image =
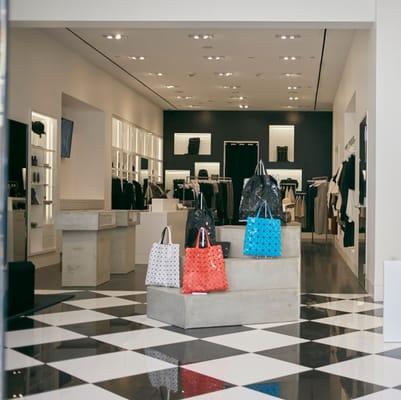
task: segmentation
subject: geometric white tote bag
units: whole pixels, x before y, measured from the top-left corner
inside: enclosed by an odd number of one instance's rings
[[[156,243],[153,243],[149,257],[145,284],[148,286],[159,286],[180,288],[180,244],[172,244],[172,236],[170,227],[166,226],[162,233],[160,242]],[[167,232],[167,242],[165,245],[164,240]]]

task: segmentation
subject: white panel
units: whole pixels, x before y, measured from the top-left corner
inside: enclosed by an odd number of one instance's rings
[[[401,325],[400,321],[401,299],[400,293],[401,283],[401,261],[384,261],[384,317],[383,334],[385,342],[401,342]]]
[[[281,180],[287,179],[289,178],[294,179],[298,181],[298,187],[295,189],[298,191],[302,191],[302,169],[266,169],[267,173],[272,176],[280,183]]]
[[[269,162],[277,162],[277,146],[288,146],[288,161],[294,162],[294,133],[295,129],[294,125],[269,125]]]
[[[219,175],[220,175],[220,163],[218,162],[195,162],[195,175],[197,178],[200,169],[206,169],[208,172],[209,178],[210,178],[212,174]]]
[[[200,138],[200,142],[199,155],[211,155],[211,133],[174,133],[174,155],[179,155],[188,154],[188,142],[190,138]]]

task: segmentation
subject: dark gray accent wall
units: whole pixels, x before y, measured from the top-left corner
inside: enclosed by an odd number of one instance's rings
[[[190,169],[193,175],[195,161],[212,161],[221,163],[221,174],[223,174],[224,150],[224,141],[237,140],[252,140],[259,141],[259,147],[260,155],[268,168],[303,169],[303,187],[306,188],[306,181],[316,176],[330,176],[332,163],[332,112],[252,111],[164,111],[164,169]],[[291,163],[268,162],[268,125],[285,125],[290,124],[295,125],[295,162]],[[174,136],[175,132],[196,133],[212,133],[211,155],[174,155]]]

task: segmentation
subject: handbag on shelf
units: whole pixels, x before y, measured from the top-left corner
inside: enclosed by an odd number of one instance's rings
[[[219,245],[222,247],[223,255],[224,258],[228,258],[230,253],[231,246],[231,242],[223,241],[217,241],[213,244],[218,245]]]
[[[197,234],[200,228],[202,227],[206,228],[210,239],[214,243],[216,238],[215,225],[213,214],[207,206],[206,201],[202,192],[200,192],[195,200],[195,208],[189,210],[187,219],[186,228],[186,247],[192,247],[195,243]]]
[[[145,283],[148,286],[159,286],[180,288],[180,248],[179,244],[173,244],[171,230],[168,226],[163,230],[160,242],[153,244],[150,252],[148,266]],[[163,242],[167,232],[167,243]]]
[[[288,162],[288,146],[277,146],[277,162]]]
[[[222,249],[220,245],[211,245],[207,232],[205,228],[200,228],[197,236],[195,248],[187,248],[185,257],[183,273],[183,284],[182,293],[187,294],[195,292],[202,292],[223,291],[228,288],[228,284],[225,269],[225,264]],[[200,248],[200,236],[207,246]]]
[[[189,138],[188,143],[188,154],[191,155],[197,155],[199,154],[200,146],[200,138],[198,137],[194,137],[196,138]]]
[[[281,220],[273,217],[267,202],[264,201],[260,206],[255,217],[248,217],[246,226],[243,251],[243,254],[248,256],[267,257],[279,257],[282,253],[281,228]],[[260,213],[263,207],[264,208],[265,214],[265,218],[260,217]]]
[[[282,218],[281,191],[277,182],[273,177],[267,174],[262,160],[261,159],[256,167],[254,175],[248,180],[243,190],[239,211],[240,220],[245,220],[250,216],[255,216],[258,208],[261,201],[266,201],[269,207],[271,212],[274,217]]]

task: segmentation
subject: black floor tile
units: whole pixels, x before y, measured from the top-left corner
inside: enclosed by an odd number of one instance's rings
[[[359,352],[342,348],[336,347],[314,342],[307,342],[296,345],[292,345],[264,351],[258,352],[259,354],[281,360],[311,368],[317,368],[331,364],[348,360],[367,355],[366,353]]]
[[[177,343],[138,350],[137,351],[143,354],[177,365],[182,365],[206,361],[243,354],[245,353],[239,350],[216,344],[200,340],[188,341],[190,342]]]
[[[6,320],[6,331],[15,331],[20,330],[37,328],[50,326],[50,325],[25,317],[22,317],[10,320]]]
[[[134,322],[118,318],[114,319],[99,321],[90,322],[68,325],[63,326],[64,329],[67,329],[86,336],[93,336],[116,333],[120,332],[131,331],[150,328],[149,326]]]
[[[305,372],[254,384],[247,386],[248,388],[286,400],[349,400],[376,392],[385,388],[379,386],[318,371],[309,371]]]
[[[122,351],[123,349],[96,340],[91,338],[82,338],[84,339],[79,339],[29,346],[22,347],[14,349],[26,355],[47,363],[71,359],[115,352]]]
[[[265,330],[278,333],[310,340],[315,340],[346,333],[354,332],[355,330],[342,327],[325,324],[320,323],[312,321],[308,321],[299,323],[284,325],[267,329]]]
[[[146,303],[147,301],[147,294],[140,294],[136,295],[120,296],[118,297],[124,299],[125,299],[142,303]]]
[[[146,314],[146,305],[144,304],[139,304],[135,305],[130,305],[122,306],[110,307],[98,309],[95,311],[99,312],[118,317],[122,318],[123,317],[127,317],[137,315],[141,315]]]
[[[98,298],[108,297],[108,296],[90,291],[81,291],[83,292],[78,292],[74,293],[74,297],[69,301],[84,300]]]
[[[310,305],[311,305],[333,301],[342,300],[340,299],[331,297],[323,296],[312,294],[304,294],[302,295],[301,296],[301,304]]]
[[[167,330],[191,336],[198,338],[203,338],[234,333],[243,332],[248,331],[253,329],[243,326],[229,326],[221,327],[201,328],[187,329],[187,330],[177,327],[171,326],[160,328]]]
[[[339,311],[326,309],[321,308],[317,307],[302,306],[300,309],[300,317],[301,319],[312,320],[329,317],[333,316],[346,314],[346,312]]]
[[[383,317],[383,309],[373,309],[375,310],[370,310],[361,312],[358,314],[363,314],[373,316],[379,317]]]
[[[7,371],[5,375],[6,385],[6,398],[18,398],[30,395],[78,385],[86,383],[77,378],[46,365],[45,365],[16,370]]]
[[[82,310],[82,308],[76,307],[68,304],[62,303],[61,303],[56,304],[56,305],[42,309],[34,313],[33,315],[37,315],[53,313],[58,313],[62,312],[73,311]],[[69,299],[72,300],[74,299]]]
[[[386,356],[399,359],[401,360],[401,345],[400,348],[390,350],[379,354],[380,355]]]
[[[172,400],[183,399],[225,389],[232,386],[232,385],[208,376],[202,375],[192,371],[178,368],[156,371],[151,373],[132,376],[98,383],[97,385],[111,392],[130,400],[157,400],[168,399]]]
[[[377,327],[375,328],[369,329],[366,331],[380,334],[383,334],[383,327]]]

